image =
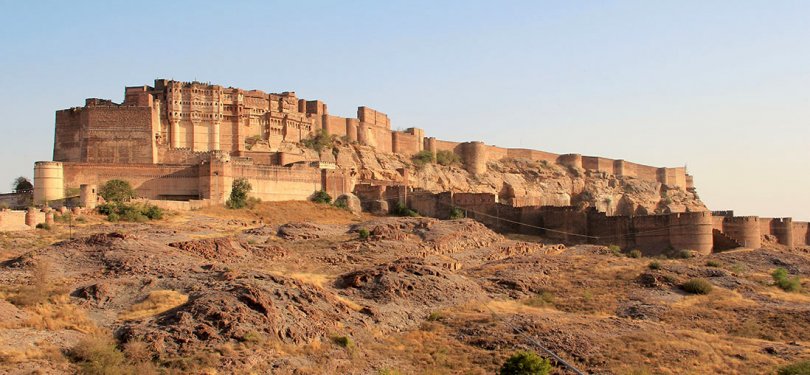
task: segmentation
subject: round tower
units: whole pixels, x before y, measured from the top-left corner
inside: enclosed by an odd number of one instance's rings
[[[565,154],[558,156],[557,163],[564,166],[569,167],[580,169],[582,168],[582,154]]]
[[[741,246],[749,248],[757,248],[761,247],[761,234],[759,222],[759,218],[755,216],[746,216],[744,217],[726,217],[723,221],[723,233],[737,241]]]
[[[90,209],[94,209],[97,204],[97,185],[91,184],[81,184],[80,187],[80,206]]]
[[[349,142],[354,142],[358,141],[358,120],[349,118],[346,118],[346,134]]]
[[[435,156],[437,152],[436,138],[434,137],[426,137],[424,141],[424,149],[430,152]]]
[[[63,164],[60,162],[45,161],[35,162],[34,171],[34,204],[39,205],[46,204],[50,201],[64,198],[64,185]]]
[[[477,141],[473,142],[465,142],[460,145],[461,156],[467,171],[475,175],[479,175],[485,173],[487,170],[487,154],[486,145],[482,142]]]
[[[792,218],[776,218],[771,221],[770,225],[771,225],[770,231],[772,235],[776,237],[779,243],[788,246],[793,246],[794,242],[793,235],[793,227]]]
[[[37,223],[36,222],[37,210],[33,207],[29,207],[25,214],[25,225],[26,225],[30,227],[35,227]]]
[[[671,214],[669,226],[670,244],[674,249],[683,250],[691,250],[695,251],[701,255],[707,255],[711,254],[713,247],[712,220],[711,212],[691,212],[689,213],[679,213]]]

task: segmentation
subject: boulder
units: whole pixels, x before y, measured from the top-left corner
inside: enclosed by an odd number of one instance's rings
[[[368,211],[375,215],[388,215],[389,211],[389,203],[385,200],[377,200],[368,202]]]
[[[340,196],[336,199],[335,203],[339,205],[342,203],[350,212],[354,213],[358,213],[362,211],[361,202],[359,198],[355,195],[351,193],[347,193]]]

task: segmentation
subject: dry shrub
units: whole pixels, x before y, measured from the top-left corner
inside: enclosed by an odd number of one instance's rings
[[[682,289],[689,293],[696,294],[707,294],[712,291],[713,287],[711,283],[704,279],[699,278],[695,278],[689,280],[681,285]]]
[[[84,338],[80,341],[71,349],[70,353],[74,360],[78,362],[84,374],[114,375],[121,374],[128,374],[130,369],[126,366],[124,353],[118,350],[114,341],[106,336],[99,335],[95,335]]]
[[[20,287],[7,299],[12,303],[18,306],[32,306],[46,303],[52,295],[58,292],[51,281],[50,274],[52,270],[51,263],[45,260],[36,261],[36,263],[31,271],[31,277],[28,284]]]
[[[34,347],[22,350],[7,347],[4,345],[0,345],[0,364],[24,363],[36,360],[44,359],[51,363],[56,363],[65,360],[58,346],[51,344],[37,342]]]
[[[144,342],[134,341],[126,344],[123,353],[118,347],[116,343],[108,334],[99,334],[87,336],[76,344],[69,353],[73,360],[79,364],[83,374],[116,375],[130,374],[147,375],[160,373],[151,360],[152,356]]]
[[[149,293],[147,297],[142,301],[135,304],[126,312],[120,313],[119,318],[125,320],[135,320],[159,314],[186,303],[188,300],[188,296],[173,290],[157,290]]]
[[[27,308],[28,318],[21,324],[24,326],[39,329],[56,330],[69,329],[84,333],[91,333],[99,331],[97,327],[87,316],[85,311],[79,307],[70,303],[68,295],[61,295],[50,299],[52,303],[35,305]]]

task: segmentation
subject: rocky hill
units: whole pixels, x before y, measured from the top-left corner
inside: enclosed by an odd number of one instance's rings
[[[0,244],[0,373],[19,374],[107,373],[126,374],[188,373],[367,374],[493,374],[515,351],[549,349],[589,374],[771,373],[780,366],[809,358],[810,298],[806,292],[781,290],[768,275],[779,266],[798,278],[806,291],[810,274],[810,248],[788,249],[775,244],[766,249],[733,251],[692,259],[648,259],[627,257],[600,246],[582,245],[572,247],[538,242],[536,238],[500,236],[473,220],[357,216],[338,208],[306,202],[263,203],[250,210],[228,210],[220,207],[167,215],[166,219],[145,223],[110,223],[93,214],[83,215],[74,229],[58,223],[52,229],[3,234]],[[707,294],[691,294],[683,285],[700,278],[712,288]],[[554,373],[568,373],[561,364],[555,363]]]
[[[320,153],[321,161],[336,162],[340,168],[358,170],[361,176],[374,180],[402,180],[396,169],[405,168],[410,171],[408,182],[410,186],[434,192],[444,191],[493,193],[499,195],[502,201],[512,198],[517,198],[526,205],[552,205],[559,206],[574,205],[582,208],[593,207],[610,215],[641,215],[671,212],[691,212],[708,210],[695,191],[688,191],[682,187],[661,184],[632,177],[621,177],[566,167],[555,164],[525,159],[509,159],[489,163],[487,173],[482,176],[475,176],[467,172],[458,161],[447,166],[432,162],[418,167],[407,157],[396,154],[379,153],[372,147],[337,143],[333,148]],[[298,153],[310,153],[311,161],[320,157],[314,151],[288,146],[290,151]]]

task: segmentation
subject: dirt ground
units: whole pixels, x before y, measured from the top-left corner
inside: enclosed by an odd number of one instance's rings
[[[74,229],[58,223],[52,230],[0,233],[0,373],[21,374],[102,373],[115,367],[116,373],[443,374],[493,374],[515,350],[550,350],[585,372],[603,374],[679,374],[688,373],[769,374],[783,365],[810,358],[810,248],[775,248],[731,251],[698,258],[680,259],[629,258],[600,246],[583,245],[567,247],[524,236],[502,236],[471,220],[359,216],[330,206],[304,202],[263,203],[253,209],[236,211],[218,208],[171,214],[161,220],[145,223],[111,223],[89,214]],[[787,292],[774,285],[771,273],[779,267],[799,278],[803,291]],[[680,285],[694,278],[706,279],[714,288],[707,294],[689,294]],[[558,363],[554,373],[568,373]]]

